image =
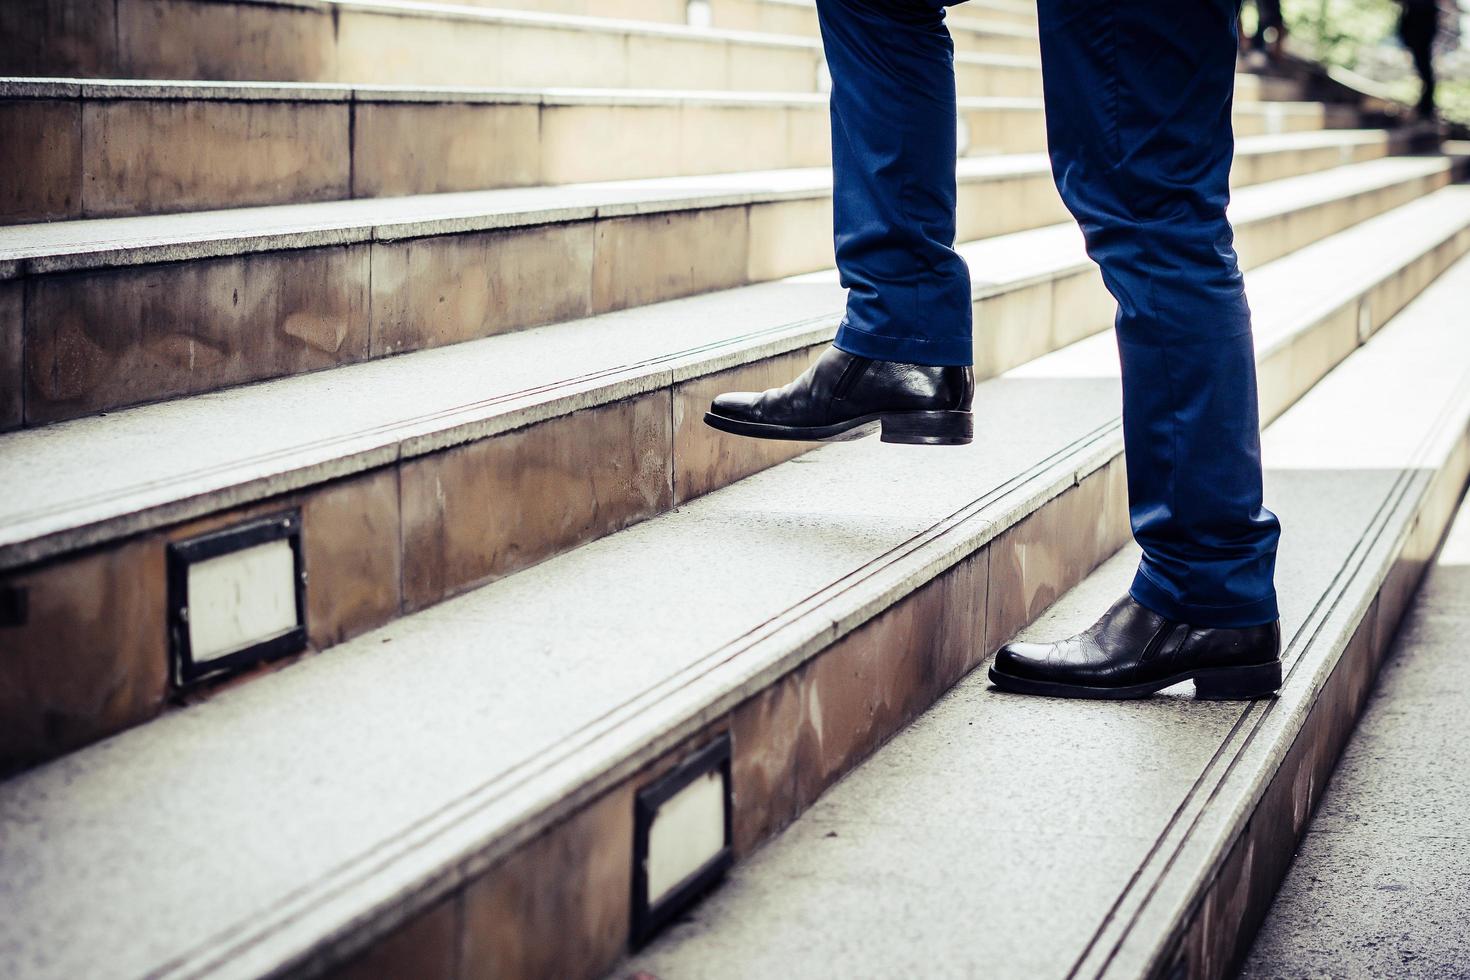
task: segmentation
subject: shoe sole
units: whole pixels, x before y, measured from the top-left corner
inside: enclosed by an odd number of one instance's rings
[[[1194,681],[1196,700],[1252,700],[1273,697],[1283,682],[1280,661],[1270,663],[1243,667],[1211,668],[1183,672],[1175,676],[1144,684],[1119,687],[1100,687],[1034,680],[1012,676],[998,671],[992,666],[988,673],[989,679],[997,688],[1014,693],[1062,698],[1102,700],[1129,700],[1146,698],[1164,689],[1186,681]]]
[[[812,427],[788,426],[743,421],[708,412],[704,416],[705,423],[715,429],[732,434],[770,440],[824,442],[843,442],[865,437],[881,429],[881,442],[897,444],[944,446],[970,444],[973,440],[973,414],[967,411],[927,411],[919,412],[875,413],[828,426]]]

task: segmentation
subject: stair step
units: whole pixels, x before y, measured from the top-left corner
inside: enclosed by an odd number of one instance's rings
[[[1326,787],[1321,788],[1315,814],[1238,976],[1243,980],[1314,976],[1456,976],[1470,964],[1470,932],[1462,928],[1470,868],[1463,816],[1470,808],[1470,736],[1462,695],[1470,686],[1470,658],[1464,657],[1464,639],[1470,629],[1465,566],[1470,563],[1470,504],[1462,503],[1437,559],[1433,563],[1384,660],[1381,675]]]
[[[144,402],[341,365],[830,267],[830,170],[812,169],[296,205],[158,217],[103,219],[0,228],[0,312],[14,296],[10,330],[16,338],[8,364],[19,380],[0,426],[18,425],[22,383],[26,425],[41,425]],[[1310,173],[1239,192],[1242,252],[1257,263],[1280,254],[1278,229],[1288,213],[1311,214],[1294,234],[1320,237],[1444,184],[1449,164],[1437,158],[1390,158]],[[970,241],[1067,219],[1042,154],[961,160],[959,236]],[[1242,140],[1236,172],[1249,180],[1386,152],[1382,137],[1297,134]],[[1269,202],[1253,219],[1255,201]]]
[[[1195,702],[1186,686],[1138,703],[1080,703],[1003,695],[978,671],[834,788],[652,947],[619,968],[618,974],[672,977],[979,975],[1109,977],[1230,976],[1270,900],[1359,710],[1410,590],[1449,522],[1470,470],[1470,337],[1456,320],[1470,286],[1470,260],[1462,260],[1366,347],[1351,356],[1265,433],[1267,499],[1286,527],[1278,571],[1288,674],[1279,698],[1254,702]],[[1129,585],[1138,552],[1130,545],[1058,601],[1022,637],[1049,638],[1086,628]],[[1342,933],[1333,933],[1330,973],[1343,971]],[[1306,968],[1261,975],[1308,975]]]
[[[818,35],[818,21],[815,4],[812,0],[708,0],[710,24],[720,28],[763,31],[811,36]],[[971,0],[960,8],[950,8],[946,13],[946,23],[958,47],[974,47],[999,36],[1028,38],[1033,50],[1036,45],[1036,11],[1033,5],[998,3],[989,3],[984,0]],[[630,11],[631,16],[644,16]]]
[[[10,145],[16,176],[0,199],[0,224],[611,180],[825,166],[830,160],[827,98],[819,94],[707,92],[606,89],[484,89],[261,83],[158,82],[0,79],[0,145]],[[961,100],[962,156],[1040,151],[1046,146],[1040,99],[981,97]],[[1322,128],[1326,110],[1314,103],[1241,103],[1235,114],[1241,134]],[[1381,141],[1381,134],[1365,132],[1322,139],[1348,145]],[[38,130],[50,134],[46,141],[26,138]]]
[[[804,452],[809,446],[733,439],[702,425],[701,414],[715,392],[782,383],[826,345],[841,313],[843,290],[814,276],[624,313],[0,437],[0,482],[16,490],[0,502],[0,591],[27,594],[37,614],[9,640],[39,659],[28,686],[14,688],[0,710],[12,729],[0,770],[36,762],[151,718],[178,696],[170,674],[164,559],[169,543],[288,508],[300,509],[303,528],[308,647],[316,651],[660,513]],[[1271,299],[1257,308],[1265,411],[1275,412],[1379,321],[1470,245],[1470,198],[1451,187],[1329,238],[1251,274],[1252,295]],[[1071,225],[969,245],[966,258],[993,277],[976,283],[982,377],[1106,327],[1112,309]],[[1301,203],[1300,188],[1278,183],[1267,199],[1237,198],[1242,245],[1258,238],[1263,257],[1307,244],[1322,226],[1285,202]],[[1361,292],[1351,309],[1299,285],[1345,273]],[[116,591],[130,602],[98,612],[94,597]],[[1331,328],[1305,331],[1289,325],[1331,314]]]
[[[352,641],[0,785],[0,858],[15,913],[0,921],[0,974],[90,976],[104,951],[112,973],[241,976],[335,964],[398,927],[412,933],[465,928],[465,956],[508,975],[594,976],[618,956],[627,935],[633,792],[716,732],[732,734],[735,851],[743,857],[1127,538],[1115,366],[1093,357],[1090,377],[1069,375],[1077,360],[1058,354],[1054,378],[1040,364],[978,386],[976,446],[942,453],[863,442],[830,446]],[[1324,242],[1252,274],[1267,406],[1288,404],[1396,310],[1391,305],[1470,247],[1470,195],[1454,187],[1378,221],[1371,240]],[[1464,372],[1452,319],[1442,313],[1431,348],[1437,369],[1398,432],[1422,428],[1446,378]],[[1371,365],[1332,420],[1361,433],[1378,387]],[[1463,220],[1433,236],[1426,230],[1457,208]],[[198,882],[231,882],[201,902]],[[1352,483],[1336,472],[1313,492]],[[911,479],[920,451],[929,479]]]
[[[580,4],[578,9],[554,10],[565,13],[583,13],[595,16],[616,16],[668,22],[702,24],[722,29],[785,34],[813,37],[819,36],[819,23],[815,4],[810,0],[706,0],[705,10],[687,10],[682,3],[675,9],[639,4],[634,0],[632,7]],[[951,9],[946,12],[946,23],[958,50],[1036,55],[1038,43],[1034,8],[1018,10],[1008,5],[987,5],[981,0],[974,0],[965,7],[974,7],[973,11]],[[472,0],[485,5],[526,7],[550,12],[554,9],[543,0],[518,0],[512,5],[497,0]],[[562,0],[551,0],[560,7]]]
[[[12,40],[0,54],[0,74],[22,76],[500,86],[557,86],[719,90],[818,91],[825,73],[818,39],[665,24],[394,0],[293,0],[289,3],[263,3],[258,0],[117,0],[116,4],[88,0],[88,17],[45,17],[41,0],[29,0],[0,22]],[[961,51],[954,58],[960,95],[1039,96],[1042,92],[1037,58]]]

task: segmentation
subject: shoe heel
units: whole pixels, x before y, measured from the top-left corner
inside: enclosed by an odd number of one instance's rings
[[[1202,672],[1194,678],[1197,700],[1249,700],[1273,696],[1281,685],[1282,679],[1280,660],[1266,664],[1241,667],[1218,668]]]
[[[967,411],[945,411],[909,412],[881,416],[881,442],[888,443],[923,445],[965,445],[971,443],[973,438],[973,415]]]

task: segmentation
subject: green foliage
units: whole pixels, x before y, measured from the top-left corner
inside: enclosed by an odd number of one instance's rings
[[[1397,43],[1397,25],[1401,7],[1395,0],[1282,0],[1282,12],[1294,50],[1328,64],[1359,71],[1366,52],[1371,52],[1384,42]],[[1442,117],[1470,124],[1470,79],[1441,76],[1437,90],[1437,99]],[[1417,102],[1420,82],[1404,58],[1403,74],[1386,83],[1395,97],[1407,104]],[[1248,32],[1254,29],[1255,19],[1253,5],[1247,4],[1242,28]]]
[[[1291,36],[1319,59],[1327,63],[1351,69],[1356,68],[1360,50],[1365,45],[1373,45],[1395,36],[1400,7],[1394,0],[1282,0],[1283,16]]]

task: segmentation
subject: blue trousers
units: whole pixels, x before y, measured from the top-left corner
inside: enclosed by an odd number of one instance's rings
[[[1273,576],[1280,523],[1263,505],[1257,388],[1249,312],[1226,212],[1234,144],[1231,123],[1238,0],[1038,0],[1049,153],[1056,185],[1118,305],[1115,324],[1122,364],[1123,410],[1131,523],[1144,555],[1130,592],[1138,602],[1173,620],[1209,627],[1247,627],[1278,618]],[[968,270],[955,250],[956,95],[952,45],[943,10],[960,0],[816,0],[830,73],[836,258],[849,303],[835,342],[844,351],[876,359],[927,364],[971,364],[972,310]]]

